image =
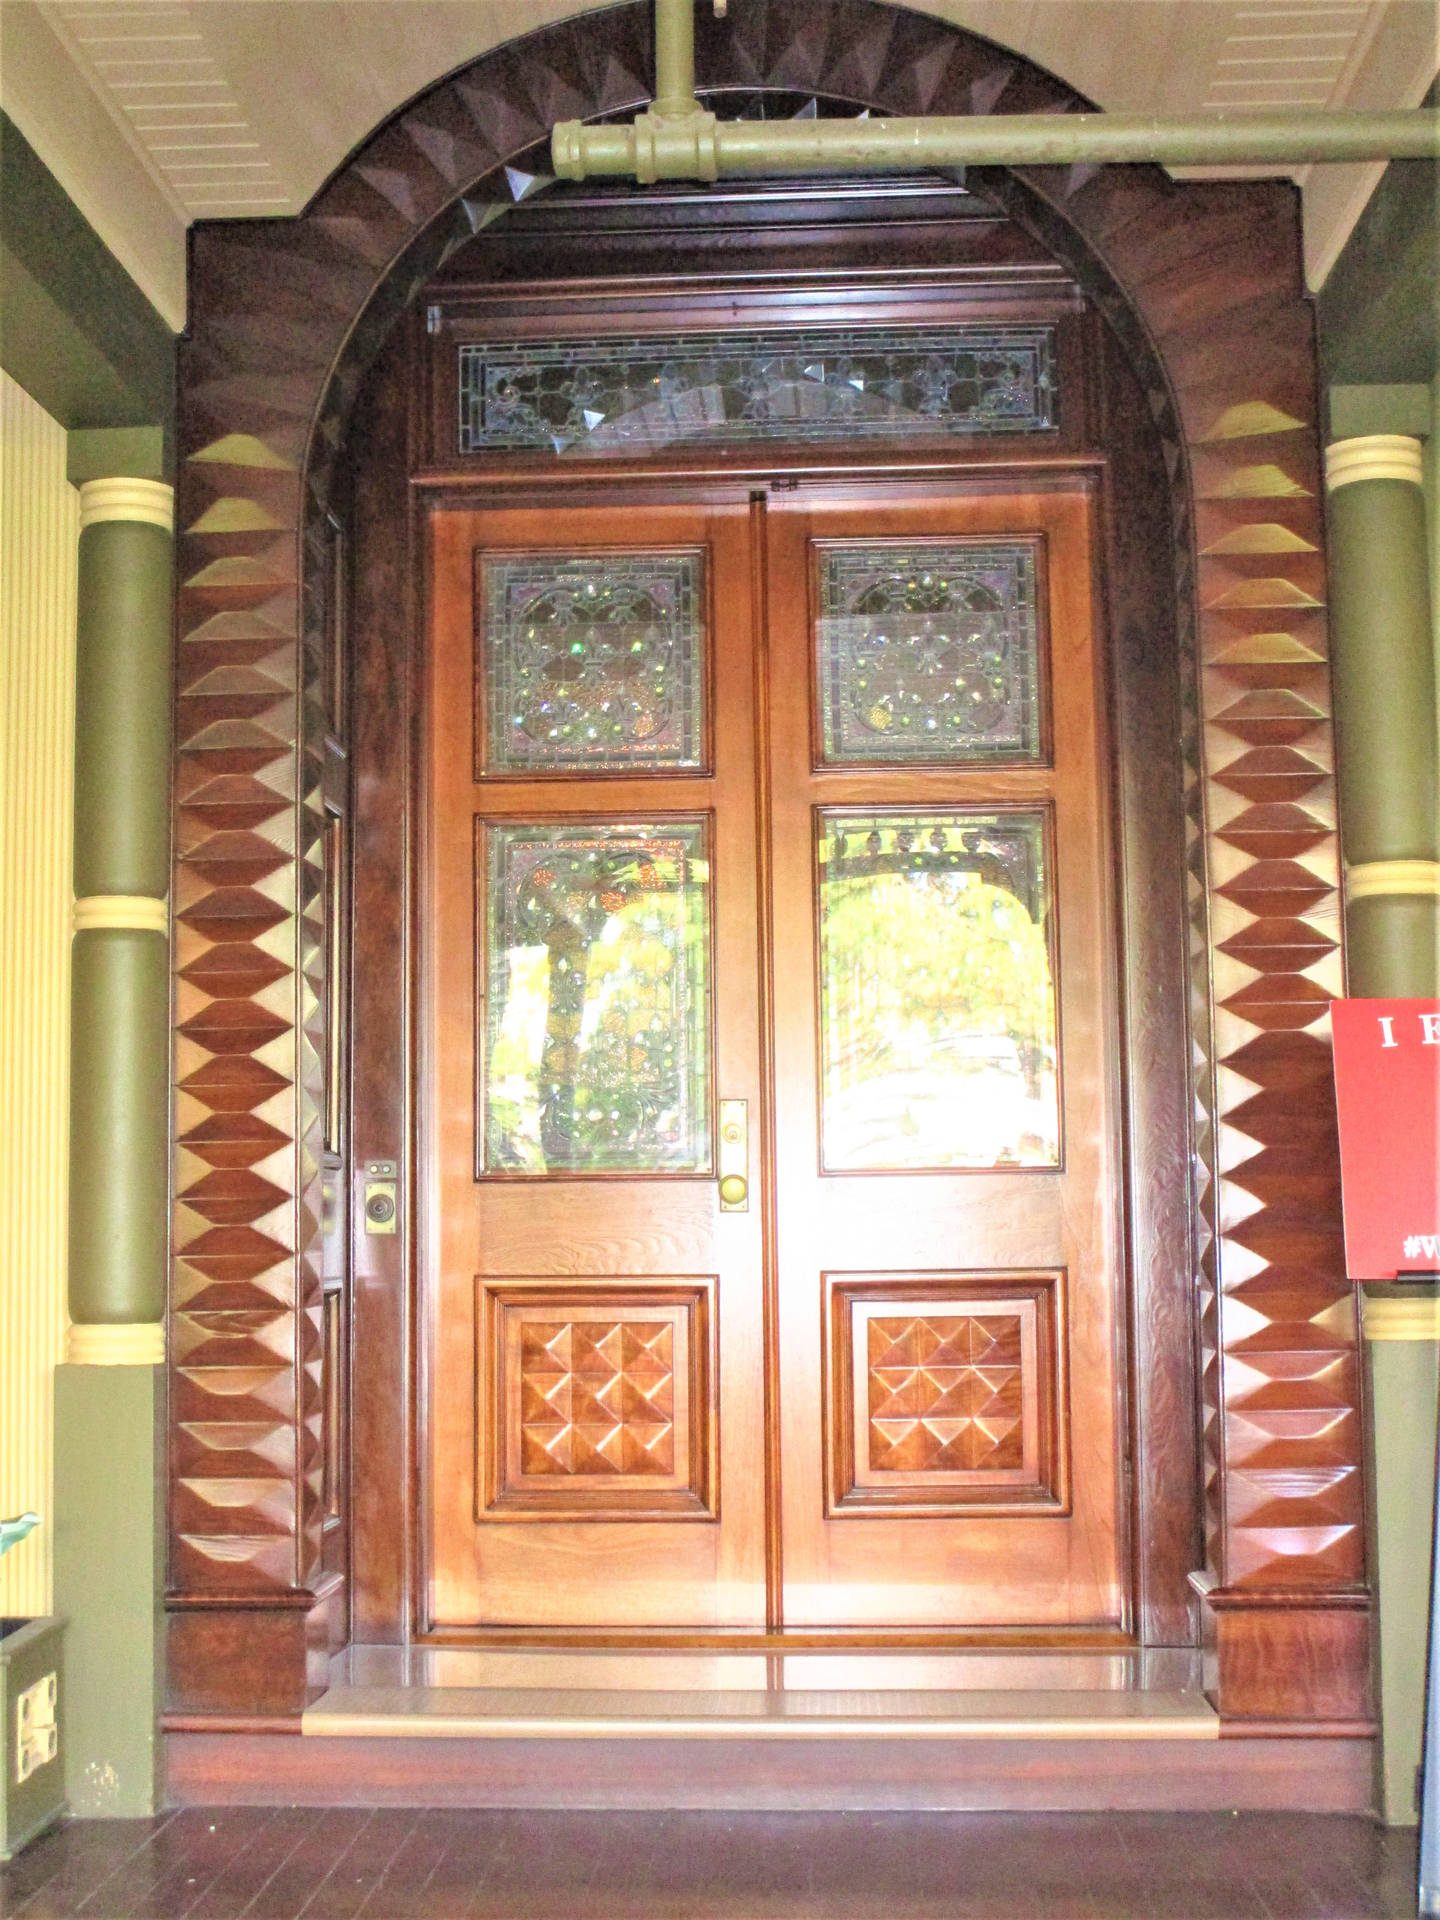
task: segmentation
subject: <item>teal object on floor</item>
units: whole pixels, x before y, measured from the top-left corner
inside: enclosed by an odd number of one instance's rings
[[[0,1521],[0,1556],[27,1537],[39,1523],[40,1516],[32,1512],[27,1512],[12,1519]]]

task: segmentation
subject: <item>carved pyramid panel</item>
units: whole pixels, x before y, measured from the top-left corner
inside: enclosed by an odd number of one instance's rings
[[[898,1515],[974,1510],[1063,1511],[1069,1440],[1064,1374],[1064,1276],[916,1275],[828,1275],[829,1510],[836,1516],[882,1509]]]
[[[482,1520],[528,1513],[591,1522],[713,1514],[717,1467],[713,1281],[479,1281],[478,1288],[477,1411],[477,1515]]]

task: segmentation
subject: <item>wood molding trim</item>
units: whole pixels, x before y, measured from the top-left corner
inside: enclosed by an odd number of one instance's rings
[[[180,1601],[172,1692],[177,1707],[263,1708],[226,1597],[244,1591],[252,1631],[268,1603],[313,1590],[322,1562],[320,1315],[323,942],[320,938],[326,510],[350,407],[393,322],[447,257],[536,186],[553,119],[631,113],[648,99],[650,8],[639,1],[532,33],[439,83],[375,133],[298,220],[200,224],[193,234],[192,331],[181,347],[176,806],[177,1188],[171,1353],[171,1589]],[[1363,1581],[1357,1333],[1342,1260],[1326,1002],[1341,989],[1338,866],[1324,599],[1313,315],[1301,281],[1297,195],[1282,184],[1171,182],[1159,169],[1069,167],[977,179],[1078,274],[1136,369],[1167,465],[1181,645],[1197,665],[1198,697],[1180,727],[1189,840],[1192,1029],[1196,1064],[1190,1203],[1199,1269],[1198,1377],[1202,1411],[1207,1567],[1227,1589],[1301,1588],[1331,1610]],[[1063,111],[1085,104],[1060,82],[976,36],[873,0],[775,0],[716,31],[701,19],[701,67],[718,84],[814,93],[890,112]],[[309,1646],[290,1638],[288,1700],[308,1691]]]
[[[1263,1738],[1241,1741],[830,1741],[765,1742],[644,1739],[545,1741],[543,1768],[537,1767],[529,1741],[305,1738],[266,1734],[184,1732],[165,1735],[165,1797],[170,1806],[248,1805],[619,1808],[1006,1810],[1270,1809],[1361,1813],[1371,1810],[1372,1745],[1368,1739]]]

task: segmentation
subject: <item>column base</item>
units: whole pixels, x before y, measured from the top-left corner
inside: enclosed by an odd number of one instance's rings
[[[1440,1384],[1440,1292],[1431,1284],[1368,1290],[1364,1296],[1364,1339],[1370,1431],[1368,1438],[1373,1569],[1379,1601],[1377,1668],[1382,1736],[1378,1753],[1380,1812],[1387,1825],[1405,1826],[1417,1823],[1416,1779],[1422,1753],[1432,1532],[1434,1523],[1437,1393]]]
[[[154,1812],[158,1803],[159,1599],[163,1561],[163,1370],[155,1365],[60,1365],[55,1374],[55,1501],[54,1568],[55,1611],[66,1618],[66,1703],[67,1790],[72,1812],[79,1817],[140,1817]]]
[[[1357,1729],[1371,1729],[1371,1600],[1367,1592],[1221,1587],[1193,1574],[1190,1582],[1199,1596],[1206,1693],[1232,1731],[1234,1722],[1323,1724],[1330,1732],[1352,1723]]]

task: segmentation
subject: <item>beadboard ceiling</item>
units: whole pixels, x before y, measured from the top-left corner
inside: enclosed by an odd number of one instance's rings
[[[427,84],[495,45],[565,15],[592,10],[574,0],[0,0],[0,102],[172,326],[183,322],[184,228],[195,218],[245,218],[297,212],[366,133]],[[1440,66],[1440,0],[914,0],[927,11],[973,29],[1047,67],[1109,112],[1173,114],[1225,107],[1374,108],[1418,105]],[[1382,170],[1372,165],[1302,167],[1308,275],[1314,287],[1326,276]]]

